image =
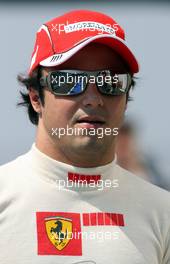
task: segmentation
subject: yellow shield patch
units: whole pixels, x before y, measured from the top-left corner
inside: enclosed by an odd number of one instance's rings
[[[72,219],[71,219],[58,216],[54,217],[51,217],[45,218],[45,222],[46,230],[48,237],[52,244],[59,250],[63,250],[70,241],[72,238]]]

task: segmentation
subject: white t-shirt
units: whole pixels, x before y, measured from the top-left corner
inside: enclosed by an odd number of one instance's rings
[[[0,171],[0,264],[7,264],[105,264],[170,264],[170,193],[141,179],[118,166],[115,161],[103,166],[92,168],[79,168],[55,160],[40,152],[33,143],[31,150],[10,163],[1,166]]]

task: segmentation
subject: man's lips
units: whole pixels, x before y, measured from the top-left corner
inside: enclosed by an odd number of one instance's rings
[[[83,123],[98,124],[105,124],[105,120],[103,118],[96,116],[85,116],[78,118],[79,119],[75,122],[78,123]]]
[[[102,117],[94,116],[84,116],[80,118],[76,121],[76,123],[79,127],[88,128],[95,128],[102,127],[105,123],[104,119],[100,118]]]

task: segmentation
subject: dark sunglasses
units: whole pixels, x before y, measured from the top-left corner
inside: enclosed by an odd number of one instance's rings
[[[117,74],[111,70],[90,71],[70,70],[59,70],[53,71],[48,73],[48,75],[40,78],[40,85],[44,87],[48,87],[55,95],[64,96],[69,96],[82,94],[86,89],[89,83],[95,83],[97,87],[99,92],[105,95],[122,95],[126,93],[129,89],[132,81],[132,77],[129,73]]]

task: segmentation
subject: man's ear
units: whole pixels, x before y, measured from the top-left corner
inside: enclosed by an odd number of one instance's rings
[[[37,91],[32,88],[30,88],[29,91],[29,95],[32,106],[35,111],[36,112],[40,114],[41,112],[41,106],[42,108],[40,100],[38,93],[38,91]]]

